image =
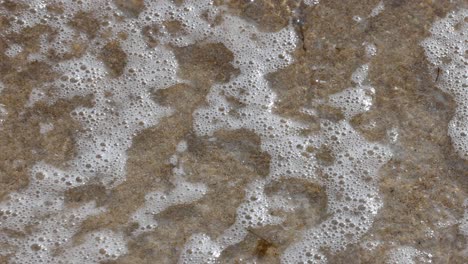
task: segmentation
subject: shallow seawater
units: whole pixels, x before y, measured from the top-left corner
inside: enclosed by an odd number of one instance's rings
[[[335,0],[212,0],[14,1],[0,0],[0,263],[444,263],[468,263],[468,7],[465,1]]]

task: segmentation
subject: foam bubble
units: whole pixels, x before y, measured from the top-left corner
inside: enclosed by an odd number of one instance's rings
[[[298,209],[282,197],[265,195],[265,185],[286,178],[299,178],[324,187],[328,198],[327,213],[332,216],[315,226],[307,227],[294,245],[290,245],[281,258],[284,263],[303,261],[327,262],[322,247],[337,253],[356,241],[371,227],[374,218],[382,204],[377,185],[378,171],[392,156],[387,146],[367,140],[349,124],[350,118],[371,109],[374,89],[367,79],[370,62],[357,68],[351,79],[355,85],[331,96],[326,104],[341,108],[346,119],[335,122],[320,120],[321,130],[315,134],[306,136],[301,133],[308,125],[273,113],[276,97],[264,76],[291,64],[298,39],[293,26],[289,25],[276,32],[261,32],[252,24],[230,13],[226,7],[213,5],[211,1],[186,1],[180,6],[168,1],[146,1],[146,9],[139,14],[139,19],[117,19],[127,14],[108,1],[81,1],[82,5],[63,3],[64,15],[55,20],[43,19],[48,26],[61,28],[54,39],[40,38],[41,49],[27,58],[31,60],[45,60],[48,48],[52,47],[60,54],[66,54],[73,43],[90,44],[82,56],[54,63],[52,68],[62,76],[51,84],[58,91],[50,96],[43,91],[46,87],[35,87],[26,106],[31,107],[39,101],[51,104],[61,99],[70,99],[76,96],[92,96],[94,106],[74,108],[70,115],[84,127],[76,136],[77,155],[67,168],[58,168],[40,161],[31,169],[31,182],[27,189],[11,194],[11,199],[0,204],[2,226],[20,232],[30,225],[36,226],[34,232],[19,238],[0,237],[2,241],[18,248],[13,254],[13,261],[20,263],[55,262],[92,263],[114,259],[128,252],[122,231],[99,230],[84,236],[82,243],[76,245],[73,241],[81,223],[88,217],[104,212],[106,208],[96,208],[94,201],[75,207],[66,206],[63,193],[70,188],[98,180],[110,189],[125,181],[127,151],[131,146],[133,137],[143,129],[157,125],[160,119],[174,114],[174,110],[157,104],[151,98],[150,91],[166,88],[174,84],[191,82],[177,78],[178,63],[170,47],[182,47],[198,43],[222,43],[234,54],[233,66],[239,69],[240,74],[224,84],[214,84],[206,99],[207,105],[196,110],[193,115],[194,129],[198,136],[211,136],[220,129],[245,129],[255,132],[261,139],[261,149],[271,156],[270,173],[265,179],[251,182],[246,187],[246,198],[239,206],[234,224],[217,237],[194,233],[185,245],[179,263],[214,263],[224,249],[243,240],[249,228],[282,224],[286,219],[271,215],[271,210],[281,209],[290,213]],[[130,220],[140,224],[134,235],[158,228],[154,216],[173,205],[195,202],[203,197],[208,190],[206,184],[186,182],[178,154],[187,150],[187,142],[181,141],[169,162],[175,166],[172,181],[176,187],[168,193],[156,191],[146,194],[144,205],[133,213]],[[106,21],[101,30],[115,37],[123,30],[128,36],[119,40],[120,48],[128,55],[122,76],[113,76],[112,72],[98,56],[106,43],[99,38],[89,39],[87,33],[75,30],[68,23],[80,9]],[[25,21],[24,25],[15,24],[9,31],[20,32],[24,27],[34,25],[48,15],[43,1],[34,0],[29,2],[34,12],[22,12],[17,18]],[[319,149],[327,146],[335,158],[331,165],[321,165],[315,156],[305,157],[298,145]],[[173,36],[163,25],[165,21],[174,19],[184,24],[184,34]],[[144,37],[141,30],[155,25],[161,30]],[[237,109],[226,99],[231,96],[246,106]],[[218,14],[223,14],[223,20],[214,27],[210,23]],[[366,48],[369,58],[375,54],[377,48],[369,44]],[[321,170],[329,177],[325,180],[318,176],[317,170]],[[159,44],[149,43],[156,34]],[[315,115],[315,109],[304,109],[308,114]],[[9,53],[13,56],[19,47],[12,47]],[[238,116],[225,114],[236,109]],[[316,5],[319,1],[305,1],[309,5]],[[63,252],[55,256],[54,251]],[[46,133],[49,127],[41,130]]]
[[[297,177],[324,185],[328,196],[328,211],[333,217],[316,226],[304,231],[301,241],[290,246],[282,257],[282,263],[293,263],[310,260],[326,262],[326,258],[319,249],[325,246],[336,252],[342,250],[350,243],[354,243],[370,228],[373,219],[382,205],[377,186],[378,170],[391,156],[390,150],[385,146],[367,141],[352,128],[348,121],[355,115],[370,110],[374,88],[366,84],[368,64],[359,67],[351,77],[356,86],[330,96],[330,103],[338,105],[345,111],[346,120],[335,123],[323,120],[321,124],[322,130],[315,136],[300,136],[300,131],[307,128],[304,124],[278,116],[271,111],[276,97],[264,78],[266,74],[285,66],[276,62],[280,58],[271,58],[269,62],[277,67],[262,67],[265,63],[266,54],[262,56],[246,56],[244,50],[234,49],[234,55],[242,74],[232,80],[227,84],[214,86],[208,96],[208,106],[197,110],[194,116],[196,132],[200,135],[211,135],[218,129],[247,129],[256,133],[261,137],[261,148],[271,156],[270,173],[265,181],[253,181],[248,189],[246,198],[255,195],[255,201],[247,200],[239,206],[236,222],[215,240],[222,249],[242,241],[247,233],[247,229],[265,225],[281,223],[284,219],[272,217],[268,212],[279,202],[263,195],[266,184],[284,177]],[[322,146],[329,146],[337,159],[332,166],[322,168],[329,177],[328,181],[322,183],[315,173],[319,166],[315,158],[303,156],[297,145],[310,146],[318,149]],[[231,107],[224,96],[226,93],[245,103],[245,107],[236,110],[243,118],[223,114],[216,110],[222,107],[229,110]],[[230,87],[248,86],[250,96],[234,93]],[[245,40],[242,44],[250,50],[254,50],[258,47],[256,42]],[[267,33],[254,32],[260,39],[268,37]],[[289,34],[280,31],[276,38],[281,39]],[[340,199],[342,195],[346,196],[346,200]],[[254,69],[248,65],[255,65]]]
[[[344,111],[345,117],[348,119],[356,115],[370,110],[370,108],[372,105],[372,96],[375,92],[375,89],[371,86],[362,85],[366,79],[368,74],[368,66],[367,64],[358,68],[352,75],[352,80],[357,84],[356,87],[345,89],[344,91],[331,95],[329,99],[330,101],[330,105],[335,107],[340,108]]]
[[[462,233],[466,236],[468,236],[468,199],[465,199],[464,202],[464,214],[462,218],[460,219],[459,228]]]
[[[217,243],[213,242],[207,235],[203,234],[194,234],[188,241],[185,245],[180,259],[178,263],[182,264],[201,263],[208,263],[206,264],[216,263],[216,259],[220,256],[221,250]]]
[[[385,7],[384,3],[385,2],[381,1],[372,9],[370,16],[369,14],[370,17],[374,17],[378,15],[382,12],[384,11]]]
[[[304,0],[304,4],[305,4],[309,6],[318,5],[320,2],[320,0]]]
[[[432,263],[431,259],[431,255],[423,252],[412,247],[408,246],[402,246],[393,249],[389,252],[387,258],[386,263],[389,264],[406,264],[427,263]]]
[[[468,159],[468,75],[466,70],[468,63],[466,56],[468,45],[468,24],[465,19],[468,15],[468,9],[459,9],[461,10],[451,12],[444,18],[434,23],[430,31],[432,35],[421,43],[425,50],[427,58],[432,65],[433,72],[439,71],[436,85],[439,89],[452,95],[457,105],[455,114],[449,124],[448,133],[452,140],[455,151],[464,159]]]
[[[137,235],[143,232],[151,230],[157,227],[157,223],[154,218],[154,216],[168,208],[168,207],[180,204],[189,203],[198,200],[206,193],[207,189],[204,184],[195,184],[183,181],[182,179],[179,179],[174,189],[168,194],[160,192],[154,192],[148,193],[145,197],[145,202],[144,206],[140,208],[132,215],[131,219],[139,224],[139,229],[134,233]]]
[[[367,57],[371,57],[376,55],[377,53],[377,46],[376,48],[375,44],[371,43],[364,43],[365,49]]]

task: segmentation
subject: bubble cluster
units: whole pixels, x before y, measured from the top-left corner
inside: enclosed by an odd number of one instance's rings
[[[346,89],[342,92],[331,95],[329,99],[330,101],[330,105],[343,110],[345,117],[349,119],[351,117],[364,112],[369,111],[372,104],[372,96],[375,92],[375,89],[373,87],[364,85],[363,82],[366,80],[368,72],[368,65],[363,65],[353,73],[352,77],[352,81],[356,83],[356,87]]]
[[[307,5],[311,6],[316,5],[320,3],[320,0],[304,0],[304,3]]]
[[[27,236],[0,237],[0,241],[9,243],[10,247],[0,249],[0,253],[6,255],[12,254],[11,263],[64,263],[71,260],[75,263],[95,263],[106,260],[114,259],[126,252],[125,242],[122,235],[108,230],[103,230],[86,235],[85,243],[75,247],[73,237],[80,228],[80,223],[90,216],[105,212],[104,208],[96,208],[95,202],[89,202],[76,207],[65,207],[63,193],[69,186],[70,175],[55,169],[44,163],[39,163],[31,170],[32,177],[28,188],[18,193],[13,193],[8,201],[0,204],[0,223],[3,228],[20,234],[29,230]],[[56,255],[57,251],[62,253]]]
[[[459,228],[462,233],[466,236],[468,236],[468,199],[465,199],[464,202],[463,207],[464,205],[464,214],[462,219],[460,219]]]
[[[378,169],[387,162],[391,156],[390,150],[385,146],[365,140],[348,122],[353,116],[369,110],[372,105],[372,95],[375,89],[366,83],[369,65],[365,64],[358,68],[351,77],[356,86],[330,96],[329,104],[341,107],[347,119],[337,122],[321,120],[321,131],[315,135],[305,136],[300,133],[308,128],[306,124],[285,118],[272,113],[276,97],[264,77],[269,73],[277,70],[284,66],[282,57],[271,58],[269,48],[275,49],[274,45],[257,51],[259,55],[253,56],[239,48],[232,49],[241,74],[226,84],[214,85],[207,97],[209,106],[198,109],[194,114],[195,126],[198,135],[212,135],[216,131],[222,129],[234,130],[243,129],[253,131],[261,137],[261,148],[271,156],[270,173],[265,180],[252,182],[247,189],[246,197],[256,197],[247,200],[238,207],[236,222],[219,237],[210,239],[210,244],[214,243],[222,249],[242,241],[250,228],[279,224],[285,220],[270,214],[271,209],[285,208],[286,202],[271,199],[264,194],[265,185],[283,178],[299,178],[318,183],[325,188],[328,196],[328,212],[332,217],[304,232],[301,241],[290,246],[281,258],[283,263],[309,262],[313,263],[326,262],[326,258],[319,249],[326,246],[334,252],[342,251],[348,244],[356,242],[370,227],[377,212],[382,205],[377,186]],[[320,166],[315,157],[302,156],[305,147],[319,149],[324,146],[329,147],[336,158],[332,166]],[[295,45],[288,45],[288,41],[296,44],[296,37],[282,40],[287,35],[288,27],[277,33],[261,33],[250,27],[259,40],[270,38],[273,34],[285,48],[293,49]],[[258,46],[258,40],[247,40],[237,45],[247,50],[255,50]],[[245,105],[241,108],[231,105],[225,95],[234,97]],[[326,173],[328,180],[319,179],[317,173],[320,170]],[[237,115],[228,115],[229,111],[236,111]],[[237,92],[242,88],[249,92]],[[222,42],[231,49],[230,43]],[[182,252],[182,258],[187,258],[186,254]],[[295,209],[286,207],[287,212]]]
[[[380,1],[372,10],[370,15],[368,16],[373,17],[374,17],[378,15],[382,12],[384,11],[385,7],[384,1]]]
[[[183,178],[176,179],[177,184],[173,190],[168,194],[160,192],[150,192],[145,197],[145,204],[134,213],[131,218],[134,222],[138,223],[139,229],[133,235],[137,235],[140,233],[151,230],[157,227],[157,223],[154,216],[171,206],[179,204],[190,203],[199,199],[207,192],[206,187],[202,184],[195,184],[184,181]]]
[[[430,31],[432,35],[424,40],[421,44],[424,48],[428,59],[432,65],[432,70],[439,73],[436,82],[438,88],[452,95],[457,105],[455,114],[449,124],[448,132],[452,140],[455,151],[464,159],[468,159],[468,75],[467,70],[468,62],[467,58],[468,46],[468,24],[467,20],[468,14],[468,9],[462,9],[460,10],[451,12],[444,18],[435,22]]]
[[[433,257],[431,255],[416,249],[412,247],[406,246],[401,246],[403,247],[398,247],[391,250],[388,254],[386,262],[388,264],[406,264],[427,263],[432,263],[431,257]]]
[[[200,43],[221,43],[234,54],[233,66],[241,72],[226,83],[212,85],[205,104],[193,113],[194,131],[199,136],[212,136],[216,131],[246,129],[261,137],[261,147],[271,158],[269,175],[263,179],[250,182],[245,189],[245,199],[238,208],[235,222],[217,238],[195,232],[187,241],[180,257],[179,263],[215,263],[224,249],[242,241],[250,228],[282,224],[286,219],[271,214],[272,210],[295,211],[286,198],[266,196],[265,187],[280,180],[296,178],[317,184],[326,190],[328,217],[317,225],[307,227],[294,244],[290,245],[281,257],[282,263],[326,263],[327,259],[322,249],[326,246],[332,253],[344,250],[350,243],[355,243],[369,230],[382,203],[378,188],[378,171],[391,157],[389,147],[368,141],[348,123],[355,115],[371,110],[375,90],[366,78],[371,62],[357,68],[350,79],[355,85],[318,102],[341,109],[345,118],[339,121],[320,120],[320,132],[305,134],[309,124],[286,118],[273,112],[277,97],[264,77],[291,64],[298,39],[293,26],[289,25],[276,32],[263,32],[247,21],[228,12],[226,7],[214,5],[212,1],[187,1],[180,5],[167,1],[145,1],[145,8],[130,14],[109,1],[62,2],[63,15],[51,17],[44,1],[32,0],[28,12],[22,12],[15,18],[24,22],[15,24],[8,30],[18,33],[39,23],[58,29],[54,38],[40,37],[40,49],[28,55],[28,61],[48,60],[49,49],[53,49],[58,59],[51,64],[60,77],[47,85],[54,87],[52,95],[44,92],[47,87],[35,87],[25,107],[32,107],[38,102],[53,103],[61,99],[71,99],[77,96],[92,96],[93,107],[76,107],[70,114],[83,128],[76,135],[77,155],[66,168],[58,168],[43,162],[37,163],[31,171],[29,187],[11,194],[10,200],[0,203],[1,226],[20,234],[33,225],[31,233],[16,238],[0,235],[0,241],[11,246],[0,250],[0,254],[11,254],[13,263],[96,263],[117,258],[128,252],[123,231],[99,230],[87,234],[78,242],[73,240],[85,218],[107,211],[92,202],[73,207],[64,202],[64,193],[71,188],[97,181],[111,189],[125,181],[127,154],[135,135],[146,128],[157,126],[160,119],[174,114],[174,109],[157,104],[151,97],[151,92],[178,84],[191,82],[177,77],[178,63],[172,49]],[[178,167],[178,154],[187,150],[187,142],[181,141],[176,148],[176,152],[168,162],[174,165],[173,189],[167,193],[156,191],[146,194],[144,205],[134,211],[129,220],[138,224],[135,236],[159,227],[154,216],[171,206],[195,202],[208,192],[206,184],[185,181],[183,167]],[[113,43],[124,54],[118,71],[114,71],[102,52],[108,43]],[[313,153],[322,148],[328,148],[333,158],[330,164],[323,165],[315,155],[303,155],[307,148]],[[88,20],[103,20],[96,29],[70,23],[80,15],[86,15]],[[23,53],[23,46],[11,46],[6,54],[11,57]],[[376,46],[369,44],[365,47],[369,58],[376,54]],[[463,108],[456,125],[466,115],[466,100],[459,99]],[[176,21],[182,32],[175,32],[166,21]],[[455,75],[453,82],[464,88],[467,84]],[[84,49],[82,54],[70,56],[70,49]],[[456,143],[463,152],[466,147],[466,140]],[[52,128],[43,123],[41,130],[45,134]],[[113,39],[97,38],[98,33],[110,35]],[[460,21],[461,14],[452,15],[451,21]],[[462,134],[461,130],[451,129],[453,136]],[[233,104],[228,97],[240,102],[241,107]],[[315,115],[315,109],[307,109],[306,114]],[[316,5],[320,1],[305,1],[310,5]],[[458,62],[454,62],[453,68],[460,71]],[[461,49],[450,46],[454,52]]]

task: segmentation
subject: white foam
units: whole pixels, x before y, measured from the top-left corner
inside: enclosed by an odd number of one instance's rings
[[[320,2],[320,0],[304,0],[304,4],[305,4],[309,6],[318,5]]]
[[[323,103],[342,108],[346,119],[336,122],[320,120],[321,130],[315,134],[306,136],[301,133],[308,125],[298,121],[288,119],[273,113],[276,97],[264,76],[291,65],[298,38],[293,26],[289,25],[277,32],[262,32],[249,22],[231,14],[226,7],[217,7],[210,1],[196,0],[178,6],[169,1],[145,1],[146,9],[138,16],[142,19],[115,20],[110,17],[106,29],[115,36],[120,30],[129,33],[128,39],[119,41],[121,46],[128,56],[128,63],[123,76],[111,78],[103,62],[96,58],[105,43],[87,38],[86,34],[76,32],[67,23],[80,8],[102,18],[108,12],[123,16],[127,15],[108,1],[84,1],[81,7],[70,2],[64,3],[65,13],[59,21],[45,20],[52,26],[61,27],[58,36],[51,42],[41,39],[42,49],[29,59],[43,59],[44,47],[54,47],[64,54],[72,41],[82,41],[89,44],[89,49],[83,57],[53,64],[53,68],[64,76],[53,83],[57,90],[56,94],[47,97],[39,86],[31,94],[27,108],[40,100],[50,104],[60,99],[70,99],[76,96],[93,95],[94,107],[77,107],[70,115],[84,127],[76,136],[78,154],[66,169],[59,169],[43,162],[37,163],[31,171],[31,183],[27,189],[12,194],[9,201],[0,204],[0,210],[8,215],[1,223],[4,227],[19,231],[43,218],[33,233],[22,238],[12,239],[5,235],[1,236],[2,241],[17,246],[18,250],[4,249],[14,253],[13,260],[18,263],[37,263],[39,255],[45,263],[69,262],[74,263],[92,263],[115,258],[127,252],[125,240],[121,231],[100,230],[86,235],[82,244],[76,245],[71,242],[80,225],[87,217],[104,212],[105,208],[96,208],[94,201],[76,208],[65,206],[63,199],[66,189],[93,181],[102,182],[109,189],[125,181],[126,152],[131,146],[133,137],[145,128],[157,125],[160,119],[174,113],[172,109],[158,105],[151,99],[150,91],[189,81],[177,79],[178,65],[170,46],[181,47],[198,43],[223,43],[234,55],[233,65],[240,70],[240,74],[225,84],[214,84],[206,98],[207,106],[196,110],[193,116],[195,131],[199,136],[211,136],[219,129],[235,130],[243,128],[255,132],[261,139],[261,149],[271,156],[270,172],[266,179],[253,181],[247,185],[245,199],[237,209],[236,222],[217,237],[196,233],[189,238],[180,257],[179,263],[214,263],[224,249],[243,240],[249,228],[282,224],[286,219],[270,215],[272,209],[280,209],[290,213],[297,209],[294,204],[279,196],[268,197],[264,186],[284,178],[299,178],[324,187],[328,198],[327,213],[331,216],[315,226],[307,227],[297,242],[289,247],[281,258],[283,263],[305,262],[326,263],[322,247],[328,247],[332,253],[342,250],[351,243],[356,243],[371,226],[374,218],[382,204],[378,189],[378,170],[392,156],[387,146],[365,140],[348,122],[353,117],[372,108],[374,89],[367,79],[370,63],[357,68],[351,79],[355,86],[332,95]],[[133,213],[130,220],[140,224],[134,236],[158,227],[155,215],[174,205],[192,203],[202,198],[209,191],[203,182],[193,183],[185,181],[183,168],[178,155],[187,150],[187,143],[182,141],[177,145],[176,152],[169,162],[175,166],[172,181],[176,187],[168,193],[151,192],[146,195],[144,205]],[[305,157],[298,145],[317,149],[328,147],[336,159],[330,166],[321,165],[315,157]],[[35,14],[27,12],[19,16],[28,26],[37,23],[40,17],[47,17],[44,1],[30,1]],[[141,35],[141,28],[155,24],[160,25],[159,46],[150,49]],[[183,22],[186,33],[173,37],[162,25],[168,18]],[[238,109],[229,103],[225,96],[232,96],[246,106]],[[223,14],[223,21],[218,26],[211,26],[209,21],[219,14]],[[369,58],[376,54],[375,45],[369,44],[365,47]],[[321,179],[316,173],[320,169],[328,176],[327,180]],[[39,251],[31,253],[31,245],[39,242]],[[317,109],[303,109],[306,113],[317,116]],[[45,176],[40,181],[34,176],[40,172]],[[14,26],[9,30],[19,32],[22,27]],[[316,5],[319,1],[305,1],[309,5]],[[50,252],[64,250],[62,254],[54,255]],[[236,111],[238,116],[230,115],[229,111]],[[201,17],[207,13],[208,21]]]
[[[41,134],[45,134],[53,130],[54,126],[52,123],[41,123],[39,124],[40,128],[40,132]]]
[[[3,125],[3,124],[5,121],[8,115],[8,112],[3,104],[0,104],[0,130],[2,129]]]
[[[362,45],[365,45],[365,49],[367,57],[372,57],[376,55],[377,53],[377,46],[376,48],[375,44],[371,43],[366,43],[366,42]]]
[[[194,202],[202,197],[206,193],[207,189],[204,184],[195,184],[182,181],[184,180],[179,179],[174,189],[168,194],[160,192],[154,192],[148,193],[145,197],[145,204],[141,207],[132,215],[131,219],[139,224],[139,229],[134,233],[137,235],[143,232],[149,231],[157,227],[157,223],[154,216],[168,208],[175,205]]]
[[[468,198],[464,200],[464,205],[463,203],[464,208],[464,212],[463,216],[460,220],[459,224],[459,228],[461,232],[462,233],[466,236],[468,237]]]
[[[12,58],[13,57],[14,57],[23,51],[23,49],[20,45],[16,44],[13,44],[8,47],[9,48],[5,51],[5,55]]]
[[[87,234],[84,240],[84,243],[74,247],[70,250],[65,252],[61,257],[66,261],[70,261],[77,264],[84,263],[99,263],[108,260],[113,260],[127,253],[126,241],[123,234],[120,232],[116,232],[109,230],[101,230],[90,234]]]
[[[171,109],[157,105],[150,97],[150,90],[164,88],[178,82],[176,76],[177,63],[171,50],[163,48],[156,50],[149,50],[140,34],[139,24],[129,20],[119,24],[113,24],[110,29],[116,33],[122,30],[133,34],[125,41],[121,41],[122,48],[128,55],[128,62],[125,70],[134,69],[134,74],[126,74],[119,78],[110,78],[104,64],[96,58],[105,43],[87,39],[85,34],[76,32],[67,23],[79,10],[90,11],[98,17],[118,9],[107,1],[84,1],[81,6],[70,2],[63,5],[65,12],[58,20],[43,19],[43,22],[55,28],[59,28],[56,38],[50,41],[44,37],[40,38],[41,48],[37,53],[29,55],[28,60],[44,60],[49,48],[55,48],[63,55],[71,43],[79,42],[89,44],[88,52],[82,57],[52,64],[54,70],[64,75],[52,84],[56,89],[52,96],[46,96],[42,91],[43,87],[35,87],[26,106],[30,107],[40,100],[50,104],[60,99],[70,99],[76,96],[94,95],[94,106],[90,108],[80,107],[73,110],[72,117],[82,125],[83,131],[76,134],[77,155],[65,170],[40,162],[31,170],[31,181],[27,189],[11,194],[10,200],[0,204],[0,210],[9,216],[2,220],[2,227],[22,232],[27,225],[37,225],[34,233],[21,238],[11,238],[2,234],[1,241],[17,247],[12,257],[12,263],[37,263],[41,261],[47,263],[94,263],[114,258],[126,252],[126,244],[121,233],[101,230],[87,235],[83,244],[75,245],[70,242],[77,231],[81,222],[92,215],[104,212],[104,208],[95,208],[94,203],[86,204],[78,208],[68,208],[63,201],[64,193],[68,188],[83,185],[90,181],[102,182],[109,189],[125,181],[126,152],[132,143],[132,138],[141,130],[156,125],[159,119],[172,113]],[[43,1],[29,1],[30,6],[35,12],[20,12],[17,17],[26,23],[21,26],[16,23],[10,28],[10,32],[20,32],[22,28],[35,25],[40,19],[49,17]],[[12,45],[8,55],[13,56],[23,48]],[[52,128],[43,123],[39,132],[48,133]],[[46,177],[42,180],[36,180],[35,175],[39,172]],[[42,243],[35,246],[38,250],[31,249],[32,243],[36,243],[40,238]],[[97,243],[94,239],[99,236],[104,238]],[[54,255],[54,251],[63,251],[63,254]],[[99,244],[102,248],[101,252],[95,251]],[[73,221],[63,220],[72,217]],[[113,93],[109,98],[108,92]],[[36,220],[44,217],[43,221]]]
[[[187,150],[188,146],[186,141],[184,140],[180,141],[177,145],[176,150],[178,152],[185,152]]]
[[[185,245],[180,259],[178,263],[183,264],[201,263],[212,264],[217,263],[216,260],[221,254],[221,250],[219,246],[214,242],[208,236],[204,234],[194,234],[188,241]]]
[[[432,255],[428,254],[409,246],[402,246],[393,249],[389,252],[387,258],[386,263],[389,264],[406,264],[427,263],[432,263],[432,259],[431,261]]]
[[[355,15],[355,17],[354,15],[352,19],[357,22],[361,22],[363,20],[362,17]]]
[[[372,9],[370,16],[369,14],[370,17],[374,17],[378,15],[382,12],[384,11],[385,7],[384,3],[385,2],[381,1]]]
[[[377,186],[378,170],[391,156],[388,148],[379,144],[368,142],[349,125],[348,120],[355,115],[369,110],[372,104],[372,98],[363,91],[373,92],[373,88],[365,84],[368,68],[367,64],[358,68],[351,78],[357,86],[331,96],[331,101],[344,107],[346,120],[335,123],[323,120],[321,133],[313,136],[301,136],[300,131],[308,127],[304,124],[275,115],[272,111],[276,95],[269,87],[263,76],[284,66],[279,63],[279,58],[270,57],[262,52],[268,47],[259,50],[257,42],[245,39],[240,45],[259,52],[260,56],[254,56],[239,48],[232,50],[242,74],[232,80],[227,84],[214,86],[208,96],[209,106],[197,110],[194,115],[195,127],[198,135],[211,135],[218,129],[238,129],[243,128],[256,132],[261,138],[261,148],[271,156],[270,173],[266,180],[253,182],[248,189],[247,197],[251,197],[249,190],[254,191],[255,201],[247,200],[239,206],[236,222],[219,237],[211,239],[218,242],[215,244],[223,249],[242,240],[247,233],[247,229],[264,225],[280,223],[285,220],[273,217],[268,213],[274,201],[270,198],[264,196],[263,191],[266,184],[284,177],[298,177],[326,186],[328,198],[328,213],[333,216],[317,226],[305,231],[301,242],[289,246],[282,258],[283,263],[312,260],[319,257],[325,262],[325,257],[319,248],[326,246],[335,252],[342,250],[350,243],[354,243],[369,229],[378,210],[382,205]],[[327,145],[337,158],[333,166],[323,168],[331,178],[328,182],[321,182],[314,172],[319,167],[315,159],[303,156],[296,145],[319,147]],[[235,109],[243,118],[224,114],[233,108],[221,94],[233,96],[245,104],[245,108]],[[248,87],[249,95],[235,93],[235,87]],[[283,32],[292,28],[284,28],[276,38],[281,39],[289,34]],[[256,34],[261,39],[267,37],[267,33],[257,32],[249,34]],[[262,67],[266,63],[275,65],[277,60],[276,67]],[[345,200],[339,199],[341,195],[349,197]],[[295,46],[284,46],[291,50]],[[219,112],[220,107],[228,110]],[[231,43],[224,44],[230,48]],[[370,182],[363,179],[372,178]],[[247,29],[256,30],[252,26]],[[351,101],[345,99],[352,97]]]
[[[21,233],[25,232],[26,236],[10,237],[4,235],[0,236],[0,242],[14,246],[16,250],[7,249],[5,253],[0,249],[1,254],[13,253],[10,263],[22,263],[26,264],[39,263],[83,263],[84,259],[93,263],[114,258],[126,252],[122,236],[109,231],[100,231],[89,234],[83,244],[75,245],[72,238],[80,228],[80,224],[88,217],[104,212],[104,208],[96,208],[95,202],[86,203],[76,207],[67,206],[64,202],[64,192],[68,187],[67,182],[71,176],[59,171],[51,173],[52,169],[47,164],[41,163],[33,167],[29,187],[17,193],[11,193],[10,200],[0,203],[1,223],[2,228]],[[96,243],[94,238],[105,233],[107,240]],[[109,253],[108,255],[99,253],[95,245],[99,245]]]
[[[439,89],[452,95],[457,105],[455,114],[449,124],[448,133],[452,140],[455,151],[464,159],[468,159],[468,76],[467,69],[468,61],[466,57],[466,53],[468,48],[468,24],[465,19],[468,15],[468,9],[459,9],[461,10],[451,12],[444,18],[434,23],[431,29],[431,36],[421,43],[425,50],[427,58],[432,65],[431,71],[438,72],[436,84]]]
[[[352,75],[352,80],[357,84],[355,87],[346,89],[344,91],[331,95],[329,99],[330,101],[330,105],[343,110],[346,118],[349,119],[356,115],[370,110],[370,108],[372,105],[372,97],[375,93],[375,89],[371,86],[362,85],[366,79],[368,74],[368,66],[367,64],[358,68]]]

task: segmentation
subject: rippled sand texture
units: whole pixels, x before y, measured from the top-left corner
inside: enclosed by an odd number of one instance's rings
[[[462,0],[212,0],[142,0],[22,1],[4,0],[0,2],[0,263],[104,263],[108,264],[183,263],[468,263],[468,4]]]

